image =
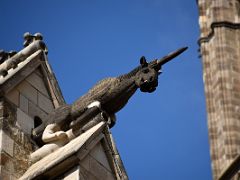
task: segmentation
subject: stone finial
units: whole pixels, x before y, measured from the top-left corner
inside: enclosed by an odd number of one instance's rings
[[[42,50],[46,55],[48,51],[47,48],[45,44],[42,40],[43,38],[41,34],[39,33],[32,35],[29,33],[25,33],[24,36],[25,41],[24,44],[25,48],[19,52],[13,51],[6,52],[2,50],[0,50],[0,77],[6,77],[4,76],[8,75],[8,70],[12,68],[13,69],[17,68],[19,63],[26,60],[29,56],[36,52],[36,51],[41,50]]]
[[[24,37],[23,35],[25,42],[24,40],[23,46],[26,47],[31,43],[33,42],[33,36],[28,32],[24,33]]]
[[[36,33],[34,34],[35,40],[43,40],[43,37],[41,33]]]
[[[23,35],[25,42],[24,40],[23,46],[26,47],[32,43],[33,42],[38,40],[41,41],[43,40],[43,35],[40,33],[36,33],[33,35],[28,32],[27,32]],[[47,48],[44,44],[44,51],[47,55],[48,51]]]

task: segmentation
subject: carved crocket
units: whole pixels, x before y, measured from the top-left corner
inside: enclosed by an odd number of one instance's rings
[[[182,48],[166,56],[159,60],[155,60],[149,63],[148,64],[146,60],[143,56],[140,60],[140,66],[139,66],[128,73],[118,77],[108,78],[104,79],[99,82],[91,89],[84,95],[77,100],[71,105],[65,105],[58,108],[48,115],[47,120],[48,124],[43,134],[42,139],[45,143],[50,142],[66,137],[68,135],[64,132],[69,129],[77,129],[81,128],[92,119],[101,112],[104,112],[104,117],[109,117],[105,119],[110,119],[109,124],[110,129],[114,125],[115,121],[115,114],[125,106],[130,98],[136,91],[139,88],[142,92],[146,92],[150,93],[154,91],[158,85],[158,76],[161,72],[161,66],[172,59],[180,54],[188,48]],[[38,136],[42,134],[43,128],[35,129],[35,136]]]

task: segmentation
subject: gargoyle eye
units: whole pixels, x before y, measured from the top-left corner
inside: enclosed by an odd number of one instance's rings
[[[145,69],[144,68],[143,73],[145,73],[145,74],[149,72],[149,69]]]

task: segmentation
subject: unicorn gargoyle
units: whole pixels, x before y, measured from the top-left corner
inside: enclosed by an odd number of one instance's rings
[[[44,143],[48,143],[58,141],[62,139],[70,139],[67,130],[72,129],[73,134],[78,135],[93,126],[94,122],[96,123],[95,119],[101,119],[106,121],[110,128],[115,124],[116,119],[115,114],[124,107],[135,92],[139,88],[143,92],[151,93],[155,91],[158,84],[158,76],[161,72],[161,66],[168,62],[183,52],[188,48],[184,47],[158,60],[154,60],[148,63],[143,55],[140,60],[140,65],[128,73],[117,77],[113,77],[104,79],[99,82],[91,89],[84,95],[77,100],[71,105],[64,105],[56,109],[48,115],[47,120],[47,124],[42,125],[38,128],[34,129],[33,134],[34,138],[40,137]],[[100,114],[100,118],[93,118],[99,116]]]

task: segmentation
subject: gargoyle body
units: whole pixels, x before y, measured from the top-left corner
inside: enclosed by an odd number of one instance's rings
[[[91,89],[84,95],[77,100],[71,105],[64,105],[56,109],[48,115],[47,119],[48,124],[43,133],[42,140],[46,143],[55,141],[62,138],[66,138],[66,131],[70,129],[78,129],[83,127],[89,122],[97,115],[101,112],[105,112],[105,116],[109,121],[109,127],[113,126],[115,122],[115,114],[125,106],[130,98],[135,93],[138,88],[143,92],[147,92],[150,93],[154,91],[158,85],[158,75],[160,74],[161,66],[175,57],[181,53],[186,50],[186,48],[182,48],[164,57],[160,60],[155,60],[147,63],[143,56],[140,60],[140,66],[139,66],[128,73],[118,77],[108,78],[104,79],[99,82]],[[35,135],[38,135],[42,133],[42,131],[36,130]]]

